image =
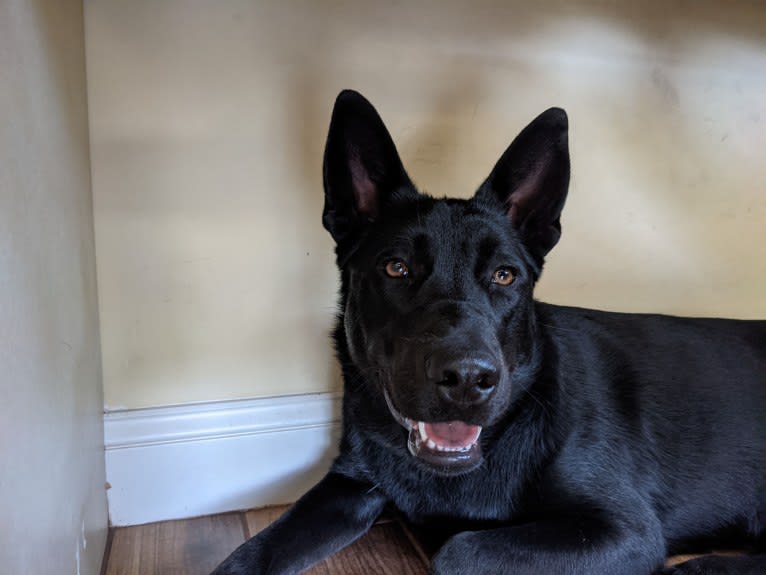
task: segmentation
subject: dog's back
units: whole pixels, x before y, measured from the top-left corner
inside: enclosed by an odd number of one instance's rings
[[[733,536],[761,534],[766,511],[766,321],[690,318],[643,314],[626,314],[537,304],[538,317],[562,377],[562,406],[575,421],[576,436],[569,439],[574,446],[586,436],[619,438],[620,445],[611,445],[601,453],[604,459],[591,465],[609,466],[609,457],[619,458],[623,449],[631,450],[626,456],[625,480],[633,482],[642,477],[641,486],[652,499],[671,549],[682,549],[690,540],[730,529]],[[569,455],[576,458],[577,448]]]

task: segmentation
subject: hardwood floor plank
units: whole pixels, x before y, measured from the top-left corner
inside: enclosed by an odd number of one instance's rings
[[[117,528],[114,532],[111,551],[105,575],[206,575],[245,539],[241,516],[238,512],[218,515],[178,521],[171,521],[133,527]]]
[[[427,566],[410,542],[399,524],[394,522],[375,525],[363,538],[306,572],[311,575],[367,575],[371,574],[382,575],[426,575]]]
[[[111,546],[103,575],[207,575],[215,566],[248,537],[255,534],[277,519],[290,506],[279,506],[240,513],[231,513],[185,520],[164,522],[139,526],[114,529],[111,535]],[[414,529],[409,534],[406,527],[388,513],[363,537],[355,543],[307,571],[307,575],[426,575],[428,558],[442,542],[428,540],[420,530]],[[694,557],[688,555],[669,558],[667,564],[672,565]],[[736,554],[737,552],[723,551],[719,554]]]
[[[109,559],[111,555],[111,551],[114,535],[115,529],[111,527],[108,529],[107,540],[105,546],[100,569],[99,571],[99,575],[107,575],[107,568],[109,563]]]
[[[246,512],[246,523],[249,531],[246,534],[247,538],[254,536],[281,516],[290,506],[288,505],[275,506],[252,510]]]
[[[116,528],[114,532],[108,565],[106,571],[106,575],[138,575],[142,573],[141,565],[153,565],[157,549],[156,540],[157,524],[149,524],[143,526]],[[147,574],[151,572],[146,566],[142,572]]]
[[[701,555],[678,555],[672,556],[667,558],[666,562],[666,566],[673,566],[688,560],[693,559]]]
[[[312,575],[422,575],[427,573],[427,565],[412,544],[399,523],[393,520],[390,514],[384,514],[372,529],[363,537],[352,545],[317,565],[305,573]],[[289,507],[281,506],[249,511],[246,516],[250,534],[254,535],[274,521]]]
[[[666,562],[666,566],[672,566],[695,558],[704,556],[706,554],[692,554],[690,555],[678,555],[669,557]],[[735,556],[742,555],[745,553],[743,551],[735,550],[715,550],[711,553],[718,555],[727,556]]]

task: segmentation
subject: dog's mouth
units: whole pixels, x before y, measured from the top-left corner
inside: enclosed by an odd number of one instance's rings
[[[417,421],[404,416],[395,408],[387,392],[385,396],[389,409],[396,420],[409,431],[408,448],[411,454],[426,463],[445,473],[461,473],[475,468],[482,460],[481,446],[479,442],[482,427],[459,421],[433,422]]]

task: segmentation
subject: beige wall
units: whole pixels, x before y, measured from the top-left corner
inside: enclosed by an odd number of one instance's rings
[[[17,575],[98,575],[104,548],[107,522],[104,469],[101,378],[86,103],[83,14],[80,1],[0,0],[0,399],[0,572]]]
[[[515,133],[545,107],[561,104],[570,112],[573,179],[562,241],[551,256],[537,296],[549,301],[603,308],[766,318],[766,183],[766,6],[759,2],[671,1],[620,3],[601,1],[531,2],[210,2],[126,0],[86,4],[92,146],[106,403],[113,408],[326,390],[338,385],[328,335],[334,309],[336,281],[331,242],[320,225],[322,147],[334,95],[343,87],[359,88],[382,111],[414,180],[432,194],[467,195],[473,192]]]

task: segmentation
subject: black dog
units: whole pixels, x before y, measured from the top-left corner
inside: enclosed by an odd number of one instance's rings
[[[766,322],[611,313],[534,302],[533,289],[548,251],[557,243],[569,176],[566,112],[556,108],[540,114],[511,144],[472,200],[437,199],[418,193],[406,174],[391,137],[373,107],[359,93],[344,91],[335,103],[324,159],[325,208],[322,221],[336,242],[342,286],[335,339],[345,381],[343,438],[338,458],[325,478],[271,526],[241,546],[214,573],[220,575],[297,573],[364,535],[387,504],[393,504],[410,522],[453,532],[431,562],[437,574],[572,574],[647,575],[653,573],[766,573],[766,513]],[[751,545],[756,554],[737,557],[709,556],[664,569],[665,555],[732,542]]]

